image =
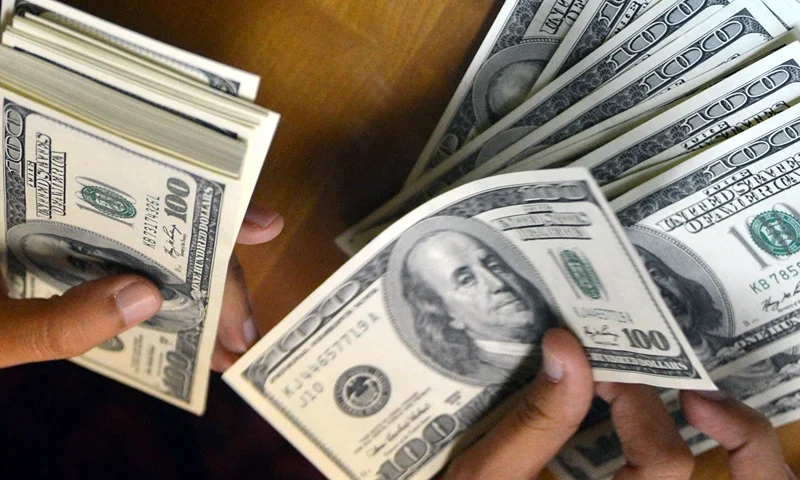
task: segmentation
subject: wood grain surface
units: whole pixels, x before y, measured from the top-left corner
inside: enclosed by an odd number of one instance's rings
[[[334,236],[397,192],[423,147],[501,5],[501,0],[129,0],[123,1],[73,0],[66,2],[95,15],[176,46],[260,75],[262,82],[257,103],[282,114],[282,121],[256,190],[254,201],[266,203],[285,215],[286,229],[276,241],[262,247],[243,247],[237,251],[248,277],[261,330],[266,333],[347,259],[333,244]],[[699,457],[695,479],[726,479],[725,453],[718,449]],[[800,470],[800,423],[779,430],[789,465]]]

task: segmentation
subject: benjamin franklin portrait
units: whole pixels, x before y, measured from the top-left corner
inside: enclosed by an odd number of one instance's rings
[[[406,232],[394,248],[387,272],[387,299],[394,324],[406,344],[429,365],[450,376],[478,384],[502,383],[518,377],[530,377],[539,367],[541,338],[547,329],[556,326],[557,321],[542,292],[534,283],[540,283],[532,265],[522,253],[497,231],[477,220],[454,217],[435,217],[419,223]]]
[[[46,282],[64,291],[85,282],[112,275],[127,274],[136,274],[144,276],[154,282],[159,288],[164,299],[162,310],[142,326],[168,332],[175,332],[193,327],[202,319],[203,311],[202,305],[186,293],[180,291],[181,281],[162,267],[153,264],[132,251],[126,251],[122,247],[99,235],[56,222],[37,221],[18,225],[10,229],[7,235],[10,250],[30,271]]]
[[[629,236],[645,265],[647,271],[657,287],[665,303],[680,326],[696,354],[706,368],[712,368],[717,362],[717,352],[728,344],[727,339],[735,335],[728,306],[720,287],[709,270],[698,257],[677,242],[652,232],[647,228],[628,229]]]

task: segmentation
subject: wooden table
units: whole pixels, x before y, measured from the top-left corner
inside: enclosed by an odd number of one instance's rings
[[[273,206],[286,217],[286,228],[278,240],[264,246],[238,249],[253,295],[258,321],[263,331],[269,330],[347,259],[332,243],[337,234],[391,196],[402,184],[502,4],[501,0],[311,0],[129,0],[125,1],[73,0],[67,3],[149,36],[260,75],[263,81],[257,103],[283,114],[279,130],[253,199]],[[718,449],[699,457],[696,479],[725,478],[725,454]],[[800,422],[780,429],[788,463],[800,471]]]

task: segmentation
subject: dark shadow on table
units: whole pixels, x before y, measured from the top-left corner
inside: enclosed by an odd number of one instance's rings
[[[0,479],[18,480],[29,479],[250,479],[311,480],[325,478],[267,423],[237,396],[216,374],[212,375],[207,413],[202,419],[67,362],[56,362],[0,370]]]

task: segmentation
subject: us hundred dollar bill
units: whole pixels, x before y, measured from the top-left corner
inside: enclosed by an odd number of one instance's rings
[[[758,47],[738,55],[734,58],[706,72],[687,80],[683,79],[680,83],[654,96],[579,133],[537,152],[530,156],[502,169],[497,173],[512,173],[518,171],[535,170],[546,164],[550,168],[561,165],[565,166],[585,155],[683,102],[687,98],[721,81],[749,65],[793,42],[800,41],[800,33],[793,27],[792,29]]]
[[[139,273],[157,284],[164,299],[162,310],[150,320],[123,333],[76,359],[76,363],[197,414],[204,411],[211,355],[214,346],[227,265],[235,241],[233,230],[223,228],[237,215],[241,201],[238,184],[229,177],[202,169],[134,144],[0,88],[3,117],[3,183],[0,222],[0,243],[9,293],[13,298],[46,298],[87,281],[114,274]]]
[[[798,101],[800,93],[800,43],[795,42],[731,76],[723,81],[699,93],[673,108],[579,159],[572,165],[589,168],[596,180],[602,185],[612,182],[633,171],[651,166],[709,146],[739,133],[787,109]]]
[[[253,101],[257,94],[260,81],[258,76],[185,51],[144,36],[85,13],[54,0],[1,0],[0,23],[5,26],[15,14],[25,14],[39,16],[87,35],[138,56],[166,67],[185,76],[203,83],[216,90]]]
[[[690,158],[693,154],[688,154],[656,164],[621,177],[614,181],[601,186],[601,190],[608,200],[613,200],[651,179],[664,173]]]
[[[454,169],[436,177],[439,169],[434,169],[411,187],[405,189],[388,202],[337,238],[337,242],[344,251],[355,251],[372,238],[377,231],[432,196],[455,184],[462,184],[489,176],[531,156],[538,150],[565,140],[601,122],[673,87],[712,70],[728,60],[759,47],[787,31],[787,27],[760,0],[738,0],[710,16],[702,27],[679,31],[680,37],[623,74],[616,80],[593,92],[556,117],[527,134],[513,145],[465,174],[456,177]],[[781,7],[777,0],[768,0],[771,7],[782,13],[787,22],[793,21],[796,12]],[[643,20],[664,3],[659,3],[641,18]],[[456,153],[449,161],[460,156]],[[539,165],[535,168],[541,168],[549,165]]]
[[[594,51],[610,38],[621,31],[630,23],[658,0],[589,0],[585,8],[578,17],[573,26],[567,34],[540,75],[534,88],[540,88],[567,71]]]
[[[459,176],[471,170],[551,119],[588,94],[634,65],[647,55],[651,55],[675,39],[678,31],[687,31],[730,3],[728,0],[671,0],[657,3],[618,35],[613,37],[581,62],[540,90],[492,126],[482,133],[429,173],[437,172],[440,177],[443,171],[455,171]]]
[[[621,112],[708,72],[736,57],[760,48],[787,31],[786,25],[800,19],[800,14],[783,6],[779,0],[738,0],[707,19],[704,25],[691,30],[621,75],[614,82],[596,90],[561,114],[462,178],[462,182],[492,174],[527,158],[538,150],[565,140]],[[545,161],[539,168],[548,167],[549,159]],[[772,10],[779,12],[777,17]]]
[[[585,170],[566,169],[557,171],[528,172],[485,179],[444,194],[399,221],[348,262],[225,373],[224,379],[330,478],[429,478],[444,465],[459,440],[474,438],[489,421],[486,416],[534,375],[540,362],[540,340],[545,330],[564,321],[585,345],[596,379],[653,384],[666,387],[713,388],[662,302],[595,185]]]
[[[701,152],[680,165],[616,199],[612,204],[630,239],[644,260],[663,297],[701,360],[714,379],[724,377],[800,342],[800,286],[800,255],[800,220],[797,185],[800,181],[798,157],[800,150],[800,107],[795,106],[728,140]]]
[[[507,0],[467,71],[408,178],[406,184],[411,184],[424,173],[439,164],[470,140],[521,104],[529,95],[539,75],[555,51],[560,42],[582,10],[587,0]]]
[[[793,347],[718,381],[717,385],[735,398],[760,411],[768,417],[776,428],[800,418],[800,352],[797,347]],[[550,468],[559,478],[580,480],[609,478],[626,463],[620,441],[609,419],[579,432],[570,440],[550,464]],[[665,392],[665,406],[694,455],[698,455],[717,446],[714,440],[690,426],[682,411],[675,391]]]

